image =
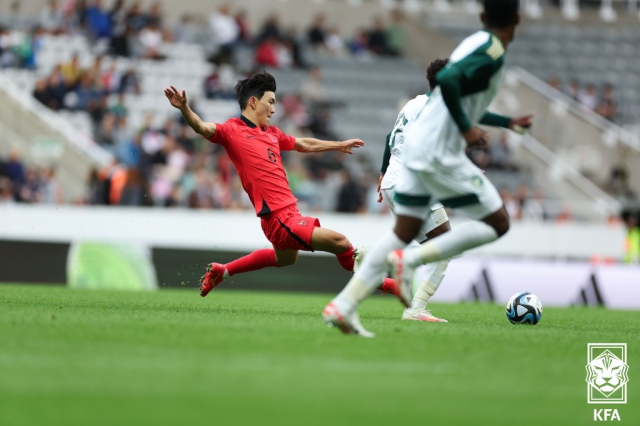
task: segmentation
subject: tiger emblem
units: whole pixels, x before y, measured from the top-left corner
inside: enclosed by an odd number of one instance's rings
[[[623,386],[628,382],[628,365],[608,350],[604,350],[599,356],[595,358],[586,366],[587,374],[586,382],[607,398]]]

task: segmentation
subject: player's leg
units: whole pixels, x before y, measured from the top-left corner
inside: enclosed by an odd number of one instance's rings
[[[413,299],[413,284],[415,267],[410,269],[404,267],[404,254],[411,242],[419,236],[424,225],[425,218],[430,214],[429,196],[425,196],[424,199],[402,193],[397,193],[395,199],[397,218],[393,233],[404,245],[406,249],[394,249],[387,253],[386,260],[386,264],[397,287],[402,291],[408,288],[411,292],[410,299]],[[416,250],[421,246],[409,246]],[[405,307],[410,307],[410,300]]]
[[[480,219],[485,223],[493,228],[496,232],[499,238],[500,237],[507,233],[510,227],[510,219],[506,210],[503,205],[502,208],[494,213],[484,217],[485,218]]]
[[[299,250],[289,249],[276,249],[274,245],[275,258],[275,262],[277,267],[281,267],[288,266],[295,264],[298,260]]]
[[[356,250],[346,236],[330,229],[318,227],[313,230],[312,239],[312,246],[314,251],[322,251],[334,254],[343,268],[349,272],[353,272],[355,262]]]
[[[347,313],[355,311],[355,308],[375,290],[386,275],[386,269],[385,260],[390,252],[406,247],[419,234],[425,219],[430,213],[431,209],[430,196],[424,194],[420,185],[419,173],[404,168],[402,178],[404,184],[414,195],[403,196],[411,206],[406,208],[401,212],[397,211],[398,204],[389,202],[389,191],[383,192],[383,197],[387,197],[387,202],[396,215],[396,222],[393,230],[386,233],[368,250],[367,255],[358,269],[345,288],[333,301],[339,311]],[[400,281],[396,280],[396,294],[400,296],[402,302],[408,307],[412,297],[411,284],[408,280]]]
[[[446,212],[442,211],[446,219],[443,223],[437,226],[430,231],[425,233],[427,240],[435,238],[447,232],[451,231],[451,227]],[[432,209],[432,214],[441,209],[435,210]],[[444,210],[444,207],[441,208]],[[427,241],[422,241],[425,242]]]
[[[442,213],[435,216],[432,212],[422,226],[417,239],[412,240],[409,244],[409,246],[419,246],[418,240],[423,240],[427,234],[433,235],[437,232],[439,232],[439,225],[444,226],[444,222],[449,220],[448,219],[442,208]],[[395,210],[394,196],[395,192],[395,187],[387,188],[381,190],[383,200],[384,200],[393,216],[397,218]],[[395,286],[395,281],[391,279],[385,279],[385,281],[380,288],[384,293],[392,293],[396,294],[398,290]],[[434,229],[438,227],[438,231]]]
[[[414,250],[407,250],[404,256],[405,264],[411,269],[421,264],[439,261],[458,255],[468,250],[494,241],[506,233],[509,229],[509,219],[500,197],[494,186],[476,167],[469,163],[468,167],[450,175],[442,174],[431,176],[430,186],[436,191],[444,196],[440,197],[440,201],[460,210],[469,217],[477,220],[463,223],[445,234],[427,242]]]
[[[275,267],[286,266],[294,263],[297,259],[297,250],[278,250],[265,248],[257,250],[247,255],[226,264],[212,263],[208,266],[204,276],[201,278],[200,287],[200,293],[203,298],[214,288],[223,281],[231,276],[242,273],[259,270],[269,267]]]
[[[343,268],[350,272],[354,272],[355,258],[359,255],[347,238],[343,235],[330,229],[317,227],[313,230],[312,239],[312,246],[314,250],[325,251],[336,255],[339,262]],[[374,337],[374,334],[366,330],[361,324],[358,314],[353,310],[349,311],[340,309],[331,302],[323,311],[323,318],[329,325],[338,327],[344,334],[355,334],[365,337]],[[384,277],[381,276],[377,281],[378,286]],[[369,258],[371,254],[369,251],[365,260]],[[362,270],[362,264],[358,270]]]
[[[438,289],[444,278],[450,259],[447,259],[424,265],[420,280],[414,290],[414,296],[410,307],[403,312],[402,320],[414,320],[430,322],[445,322],[447,321],[433,315],[426,307],[430,299]],[[442,205],[438,203],[432,207],[430,216],[426,220],[421,232],[426,238],[422,243],[449,232],[451,229],[448,217]]]
[[[342,234],[327,228],[316,227],[313,231],[312,236],[312,246],[314,251],[323,251],[338,255],[352,248],[350,241]]]
[[[401,173],[401,177],[393,192],[383,192],[383,197],[397,218],[394,233],[397,237],[410,246],[419,246],[415,240],[420,241],[424,239],[425,234],[432,234],[445,230],[438,227],[449,221],[442,206],[434,205],[436,212],[435,216],[431,204],[433,199],[425,182],[422,172],[405,168]],[[403,273],[403,268],[399,268],[402,264],[402,253],[396,253],[392,258],[387,259],[394,278],[394,283],[401,288],[412,287],[413,281],[413,274]]]
[[[473,219],[480,219],[495,214],[502,209],[502,201],[496,189],[480,170],[465,157],[462,157],[456,166],[451,168],[441,169],[436,173],[430,172],[405,173],[404,180],[399,182],[395,199],[397,205],[396,210],[398,214],[411,216],[415,195],[411,195],[412,187],[431,195],[443,204],[459,209]],[[409,248],[402,251],[396,251],[389,254],[387,261],[396,282],[404,282],[413,278],[416,266],[446,260],[467,250],[496,240],[500,234],[492,227],[480,221],[465,223],[446,233],[426,242],[417,248]],[[508,228],[503,222],[496,219],[496,224],[501,225],[500,232],[504,233]],[[409,238],[401,232],[407,232],[400,229],[396,231],[401,238]]]
[[[248,255],[226,264],[213,263],[208,265],[206,273],[201,279],[200,288],[201,296],[206,296],[210,291],[227,278],[234,275],[263,269],[269,267],[278,267],[291,265],[297,261],[299,249],[311,250],[310,239],[312,228],[319,225],[318,219],[301,217],[296,206],[292,205],[261,219],[261,226],[266,237],[273,244],[273,248],[256,250]]]
[[[368,252],[361,265],[343,291],[327,305],[322,317],[329,326],[338,326],[342,331],[349,330],[358,330],[351,319],[356,315],[357,306],[375,290],[379,281],[385,276],[387,268],[384,262],[392,252],[401,258],[403,253],[401,249],[407,246],[419,233],[425,219],[431,212],[431,196],[426,192],[421,176],[422,172],[415,171],[405,168],[402,172],[402,177],[396,191],[402,185],[407,191],[399,199],[398,194],[394,197],[397,217],[395,226],[392,231],[388,231]],[[397,294],[405,306],[409,307],[412,297],[412,283],[411,277],[407,277],[397,268],[392,267],[392,271],[399,279],[395,280]],[[399,202],[406,205],[402,206]]]
[[[387,188],[381,189],[382,198],[385,203],[389,209],[393,217],[397,219],[395,212],[395,207],[393,199],[395,191],[394,187]],[[394,279],[385,278],[383,284],[379,288],[384,294],[389,293],[393,294],[397,294],[398,289],[396,288]],[[417,246],[419,245],[417,241],[414,240],[409,244]],[[367,253],[368,249],[365,249],[363,255]],[[359,262],[362,263],[362,257]],[[356,263],[356,268],[358,265]]]
[[[335,254],[341,266],[349,272],[354,272],[357,260],[362,259],[361,252],[365,249],[361,248],[354,248],[350,241],[344,235],[332,230],[325,228],[316,227],[313,231],[312,237],[312,246],[314,251],[323,251]],[[393,292],[395,288],[391,279],[384,277],[381,282],[380,289]]]
[[[436,317],[426,310],[427,303],[434,294],[442,282],[449,263],[450,259],[446,259],[441,261],[425,265],[423,273],[424,278],[420,280],[410,306],[404,310],[402,318],[405,320],[414,320],[432,322],[442,322],[446,321]],[[431,213],[421,228],[418,239],[423,243],[427,241],[443,234],[451,230],[448,218],[443,206],[438,203],[431,208]],[[393,200],[394,190],[391,188],[382,190],[383,199],[388,206],[391,212],[395,215],[395,204]],[[382,288],[383,292],[393,292],[394,281],[390,281],[390,286]],[[418,246],[414,239],[409,246]]]
[[[405,246],[390,232],[367,251],[367,255],[363,260],[353,277],[343,291],[326,306],[322,314],[324,320],[327,325],[338,327],[344,334],[355,334],[365,337],[374,337],[374,334],[366,330],[360,322],[359,315],[355,309],[357,305],[372,293],[382,282],[391,281],[386,277],[385,256],[389,251]],[[314,249],[326,251],[333,253],[337,252],[336,245],[341,250],[345,247],[348,241],[344,236],[333,231],[320,228],[314,231]],[[351,261],[345,269],[349,267],[353,270],[353,256]],[[405,297],[408,303],[410,292]],[[353,254],[353,248],[349,242],[350,250]],[[389,285],[395,290],[397,286]],[[345,239],[339,238],[338,235]],[[388,235],[389,239],[385,239]]]
[[[416,236],[421,228],[423,220],[416,217],[409,217],[401,215],[396,218],[396,225],[393,231],[388,231],[368,250],[367,255],[358,269],[343,291],[328,305],[329,313],[335,311],[341,313],[343,318],[348,318],[351,313],[355,312],[356,307],[374,291],[386,275],[386,269],[385,260],[389,252],[403,248]],[[396,280],[397,293],[405,305],[409,305],[412,297],[411,286],[404,285]],[[427,199],[416,215],[426,216],[430,209]],[[333,322],[335,318],[330,315],[325,315],[325,321],[329,324],[339,325]],[[398,234],[404,235],[406,240],[402,239]]]
[[[367,337],[373,337],[373,334],[364,329],[360,323],[356,308],[362,301],[372,294],[386,276],[385,257],[389,251],[404,247],[404,243],[396,237],[394,233],[390,231],[369,249],[361,264],[347,285],[325,308],[322,315],[326,325],[338,327],[344,334],[356,334]]]
[[[461,224],[449,233],[424,244],[419,248],[408,252],[405,258],[406,263],[412,267],[427,263],[434,262],[453,257],[473,248],[492,242],[496,240],[507,232],[509,228],[509,220],[508,215],[504,207],[500,207],[498,210],[479,221],[472,221]]]

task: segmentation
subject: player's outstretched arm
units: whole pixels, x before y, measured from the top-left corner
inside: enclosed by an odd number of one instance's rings
[[[516,117],[509,117],[487,111],[484,116],[480,119],[479,123],[482,124],[497,127],[507,128],[523,135],[529,127],[530,128],[533,122],[534,114],[532,113],[528,115]]]
[[[194,131],[209,140],[216,133],[216,127],[215,123],[211,123],[205,122],[189,107],[186,92],[184,89],[181,93],[173,86],[169,88],[165,89],[164,93],[172,106],[180,110],[185,120]]]
[[[365,144],[361,139],[352,139],[341,142],[328,141],[324,141],[312,138],[296,138],[294,149],[295,151],[307,153],[333,151],[339,151],[345,153],[352,154],[352,149],[361,147]]]
[[[526,133],[524,132],[531,127],[533,123],[533,119],[536,114],[532,113],[531,114],[523,116],[511,118],[508,128],[518,133],[522,134]]]

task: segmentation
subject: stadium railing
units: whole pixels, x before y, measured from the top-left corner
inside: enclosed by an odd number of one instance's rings
[[[526,135],[521,139],[521,144],[527,154],[520,162],[527,164],[530,168],[537,170],[536,177],[543,188],[552,188],[557,195],[563,185],[567,187],[562,189],[567,195],[556,207],[554,214],[550,212],[552,216],[560,214],[562,209],[567,208],[573,212],[589,219],[603,221],[612,216],[616,216],[622,210],[622,204],[614,198],[609,195],[552,152],[532,136]]]
[[[0,73],[0,124],[14,136],[6,136],[8,144],[19,150],[22,156],[29,161],[55,167],[67,201],[81,199],[84,194],[86,181],[91,169],[109,164],[113,159],[112,155],[100,147],[87,135],[77,130],[66,120],[40,103],[31,96],[27,96],[11,79]]]
[[[614,199],[604,190],[612,167],[621,157],[615,153],[601,153],[592,150],[596,159],[607,159],[598,168],[599,176],[579,173],[587,165],[567,157],[567,148],[577,144],[583,149],[592,149],[589,143],[582,143],[587,137],[599,150],[609,149],[600,141],[600,135],[605,131],[608,138],[621,139],[633,145],[633,136],[594,113],[584,113],[578,104],[567,98],[562,110],[568,113],[556,117],[548,111],[554,111],[558,97],[566,97],[532,75],[518,68],[509,68],[506,83],[492,107],[507,115],[527,114],[533,111],[537,113],[530,135],[524,138],[512,137],[516,150],[516,161],[530,170],[537,186],[543,188],[549,198],[563,200],[557,206],[559,211],[566,207],[590,220],[603,220],[620,211],[620,203]],[[440,54],[434,49],[452,51],[456,42],[424,26],[413,23],[408,27],[413,39],[430,40],[423,49],[412,49],[415,58],[425,65]],[[575,118],[562,120],[570,112]],[[472,33],[472,29],[465,29],[464,34]]]
[[[636,193],[640,192],[640,139],[630,132],[592,112],[584,109],[574,100],[522,69],[514,68],[507,76],[504,90],[500,94],[498,103],[504,112],[508,111],[512,114],[536,112],[535,123],[531,130],[531,135],[552,152],[577,169],[600,188],[606,188],[613,168],[621,166],[626,169],[629,176],[628,181],[631,189]]]

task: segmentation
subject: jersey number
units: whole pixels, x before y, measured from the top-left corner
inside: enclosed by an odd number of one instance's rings
[[[275,163],[277,162],[277,158],[276,153],[272,151],[272,148],[268,148],[267,150],[268,156],[270,162]]]
[[[398,118],[395,125],[395,130],[392,135],[390,142],[390,148],[393,149],[395,145],[396,139],[396,135],[403,132],[403,127],[407,124],[408,120],[404,115],[405,114],[401,114]]]

